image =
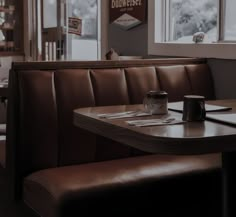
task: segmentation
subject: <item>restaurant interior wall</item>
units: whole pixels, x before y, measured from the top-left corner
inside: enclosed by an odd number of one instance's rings
[[[116,50],[120,55],[129,56],[141,56],[145,57],[148,56],[148,49],[147,45],[148,35],[148,27],[147,23],[142,24],[133,28],[128,30],[124,30],[114,24],[109,23],[108,28],[108,48],[112,48]]]
[[[218,59],[208,59],[208,65],[210,66],[213,76],[215,87],[216,98],[219,99],[229,99],[236,98],[236,88],[235,83],[236,79],[236,75],[235,71],[236,67],[236,60]]]
[[[147,44],[148,36],[148,32],[147,15],[148,11],[147,7],[148,5],[148,1],[142,2],[147,4],[146,7],[145,14],[146,12],[146,19],[136,18],[142,20],[140,24],[132,27],[131,28],[120,25],[115,24],[115,22],[110,23],[110,16],[112,17],[112,15],[110,15],[109,7],[109,1],[107,1],[107,9],[108,7],[107,13],[108,27],[107,25],[108,44],[108,48],[112,48],[116,50],[118,54],[122,55],[123,56],[141,56],[146,57],[148,54],[148,42]]]

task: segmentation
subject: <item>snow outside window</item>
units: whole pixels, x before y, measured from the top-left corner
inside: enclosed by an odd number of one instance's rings
[[[167,11],[166,15],[169,22],[166,24],[169,31],[169,35],[167,37],[167,41],[184,42],[192,42],[192,38],[194,33],[199,32],[205,32],[205,37],[204,42],[213,42],[217,41],[218,33],[217,35],[218,12],[218,0],[169,0],[169,6],[167,3]]]
[[[225,20],[225,24],[224,31],[225,29],[224,36],[224,40],[230,40],[228,41],[236,40],[236,21],[235,23],[236,17],[236,0],[227,0],[225,3]]]
[[[235,23],[236,16],[236,0],[148,0],[148,54],[151,55],[165,56],[194,57],[218,58],[231,59],[236,59],[236,21]],[[203,43],[195,43],[193,40],[193,35],[197,32],[204,32],[205,35]]]

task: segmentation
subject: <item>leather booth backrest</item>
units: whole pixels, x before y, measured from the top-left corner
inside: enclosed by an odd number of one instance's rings
[[[171,101],[180,101],[183,99],[183,95],[191,94],[202,95],[206,97],[206,99],[215,99],[214,87],[211,72],[207,64],[198,64],[196,65],[188,65],[182,66],[184,65],[172,66],[163,66],[157,67],[157,72],[160,84],[160,88],[168,93],[168,99],[171,103]]]
[[[200,94],[206,96],[207,99],[214,99],[214,88],[210,70],[206,64],[196,64],[194,65],[160,66],[154,65],[138,67],[103,68],[82,68],[74,69],[38,70],[24,69],[11,71],[9,84],[12,91],[12,95],[9,99],[8,114],[8,120],[9,126],[7,130],[9,138],[13,135],[14,139],[9,139],[10,155],[14,152],[14,156],[8,159],[14,158],[14,168],[16,176],[22,177],[34,171],[52,167],[118,158],[128,157],[134,153],[132,149],[126,146],[109,141],[104,138],[96,136],[83,130],[78,128],[73,125],[73,110],[80,107],[132,104],[141,104],[147,91],[152,90],[164,90],[168,92],[169,101],[173,101],[182,100],[184,94]]]
[[[158,75],[158,77],[160,81],[161,89],[166,91],[168,94],[168,100],[171,101],[179,101],[183,99],[183,95],[190,94],[192,94],[191,84],[184,66],[167,66],[169,67],[163,66],[165,67],[157,67]]]
[[[191,87],[193,94],[195,94],[202,95],[206,97],[206,99],[214,99],[215,97],[214,85],[213,82],[211,72],[207,64],[200,64],[196,65],[186,65],[185,68],[188,75],[189,80],[191,85]]]
[[[17,156],[17,166],[20,171],[24,173],[35,169],[47,167],[53,167],[57,166],[58,152],[58,128],[57,111],[55,98],[55,94],[53,90],[53,83],[52,72],[46,71],[22,71],[18,73],[19,91],[19,117],[16,152]]]
[[[126,68],[125,71],[126,76],[126,80],[128,87],[130,103],[133,104],[137,104],[142,103],[146,93],[150,90],[160,90],[160,84],[157,75],[155,67],[154,66],[152,67],[138,67]]]
[[[54,85],[56,96],[57,105],[58,123],[58,129],[59,147],[58,160],[57,164],[62,165],[85,162],[93,160],[95,156],[96,146],[96,137],[83,130],[78,130],[73,124],[73,115],[72,110],[78,107],[86,107],[95,106],[95,101],[94,92],[90,75],[90,71],[86,69],[79,69],[77,70],[59,70],[52,74],[54,77]]]

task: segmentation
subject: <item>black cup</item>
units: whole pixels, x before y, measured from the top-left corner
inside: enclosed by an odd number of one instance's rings
[[[205,107],[205,98],[204,96],[192,95],[186,95],[185,97],[184,95],[183,111],[183,115],[182,119],[185,121],[204,121],[205,119],[206,114]]]

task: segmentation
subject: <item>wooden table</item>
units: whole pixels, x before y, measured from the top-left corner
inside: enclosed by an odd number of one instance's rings
[[[222,152],[222,162],[223,192],[223,217],[236,217],[236,174],[236,126],[232,126],[207,120],[203,122],[187,122],[183,124],[146,127],[138,127],[130,126],[124,121],[135,119],[144,119],[144,117],[137,118],[109,119],[99,118],[96,114],[118,112],[142,109],[143,105],[123,105],[119,106],[93,107],[78,109],[74,111],[74,124],[77,126],[97,134],[114,140],[139,149],[145,151],[153,153],[174,154],[202,154],[207,153]],[[236,113],[236,100],[222,100],[220,101],[212,101],[207,103],[212,104],[232,107],[233,109],[224,113]],[[173,112],[169,112],[168,116],[182,117],[182,113]],[[159,118],[159,115],[145,117],[145,119],[152,118]]]

